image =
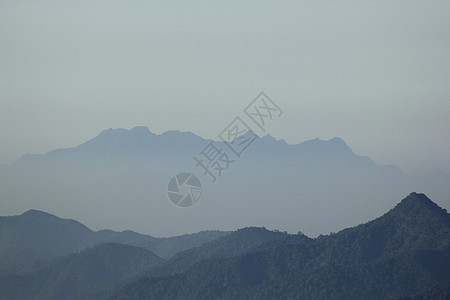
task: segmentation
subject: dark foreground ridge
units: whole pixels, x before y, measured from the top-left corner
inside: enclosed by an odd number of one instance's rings
[[[162,240],[132,232],[92,231],[80,223],[33,210],[20,216],[0,217],[0,299],[370,299],[446,299],[450,282],[450,215],[423,194],[412,193],[389,211],[375,220],[333,234],[312,239],[302,234],[295,235],[254,227],[245,228],[229,233],[207,232],[206,236],[187,235]],[[150,250],[150,246],[165,254],[164,250],[177,253],[164,259]],[[47,244],[39,243],[37,237],[45,237]],[[131,241],[142,246],[126,244]]]
[[[210,260],[201,262],[193,266],[183,273],[166,278],[143,277],[121,289],[112,299],[319,299],[393,299],[427,291],[432,287],[450,282],[450,215],[422,194],[412,193],[390,211],[381,217],[368,223],[344,230],[336,234],[310,239],[302,235],[290,236],[261,246],[236,257],[223,260]]]

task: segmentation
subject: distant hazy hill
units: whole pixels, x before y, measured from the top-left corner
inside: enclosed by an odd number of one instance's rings
[[[178,252],[198,246],[228,234],[227,232],[215,231],[206,231],[193,234],[164,238],[158,238],[129,231],[117,232],[106,230],[95,232],[78,222],[70,219],[62,219],[44,212],[35,210],[30,210],[19,216],[0,217],[0,274],[23,274],[35,270],[57,256],[68,254],[93,246],[113,242],[143,247],[164,258],[169,258]]]
[[[183,164],[183,159],[192,160],[192,157],[201,151],[208,141],[190,132],[168,131],[160,135],[154,134],[146,127],[136,127],[130,130],[122,129],[111,129],[103,131],[96,137],[78,146],[71,148],[54,150],[42,155],[27,154],[21,157],[18,164],[61,163],[65,164],[78,163],[113,164],[127,162],[146,162],[144,161],[167,163],[171,166],[173,160]],[[316,139],[307,141],[294,145],[289,145],[283,140],[277,140],[267,135],[255,141],[249,148],[252,157],[248,156],[247,160],[266,158],[270,157],[277,162],[286,162],[306,166],[316,167],[320,165],[328,169],[333,167],[338,169],[352,167],[374,168],[379,167],[368,157],[356,155],[342,139],[336,137],[327,141]],[[392,166],[381,167],[394,172],[400,172],[396,167]],[[221,147],[228,150],[223,142],[215,142]]]
[[[168,163],[167,158],[171,157],[176,158],[184,154],[187,158],[192,153],[198,152],[198,148],[203,145],[204,140],[192,133],[176,131],[169,131],[163,134],[159,135],[153,133],[146,127],[136,127],[130,130],[124,129],[110,129],[102,131],[98,136],[80,145],[73,148],[61,149],[54,150],[42,155],[35,155],[27,154],[21,157],[17,164],[62,163],[62,164],[83,163],[96,163],[94,164],[107,163],[112,164],[126,162],[140,162],[148,160],[155,162],[162,160],[164,163]]]
[[[132,278],[147,269],[162,262],[161,259],[146,249],[120,244],[103,244],[103,245],[58,259],[30,275],[22,276],[10,276],[0,281],[0,299],[99,299],[107,298],[111,290],[125,280]]]
[[[122,289],[114,298],[119,299],[370,299],[380,299],[395,298],[427,291],[433,286],[450,282],[450,215],[422,194],[412,193],[392,210],[374,221],[327,236],[311,239],[303,235],[291,236],[266,244],[233,258],[217,260],[209,260],[196,264],[183,273],[166,278],[152,278],[144,277]]]
[[[368,157],[356,154],[340,137],[327,140],[314,139],[291,145],[267,135],[257,139],[238,158],[223,142],[215,142],[216,147],[227,153],[232,162],[213,185],[211,179],[194,160],[210,142],[190,132],[170,131],[156,135],[144,126],[131,129],[108,129],[84,143],[73,148],[59,149],[40,155],[24,155],[16,164],[0,167],[0,210],[5,214],[12,214],[23,211],[31,207],[80,220],[91,228],[108,228],[121,231],[126,229],[158,236],[170,236],[199,231],[209,228],[229,231],[250,226],[264,226],[292,232],[302,231],[311,236],[337,231],[372,219],[391,208],[395,201],[412,190],[421,190],[431,196],[440,206],[450,208],[450,175],[438,172],[416,177],[405,175],[396,166],[380,166]],[[167,200],[167,185],[171,178],[179,172],[191,172],[199,178],[203,186],[202,197],[195,207],[183,210],[177,209]]]

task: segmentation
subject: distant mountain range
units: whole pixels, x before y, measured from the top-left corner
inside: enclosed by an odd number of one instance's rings
[[[422,176],[409,176],[394,166],[379,166],[368,157],[357,155],[341,138],[334,138],[326,141],[317,139],[307,141],[294,145],[266,136],[257,139],[238,157],[222,141],[214,142],[216,146],[226,152],[232,162],[215,183],[194,160],[210,142],[190,132],[170,131],[156,135],[144,126],[131,129],[107,129],[92,139],[74,148],[58,149],[42,155],[24,155],[16,164],[0,167],[0,210],[6,214],[15,214],[34,208],[70,218],[78,219],[93,229],[111,228],[117,230],[129,229],[158,236],[171,236],[191,232],[197,232],[207,228],[227,231],[249,226],[265,226],[293,232],[302,231],[312,236],[335,231],[364,222],[381,214],[392,206],[398,198],[412,190],[420,190],[428,194],[441,206],[450,208],[450,175],[438,171]],[[167,186],[172,177],[180,172],[190,172],[199,178],[203,187],[202,196],[196,205],[188,209],[178,209],[167,200]]]
[[[6,261],[6,252],[19,249],[28,253],[48,253],[52,257],[35,269],[24,273],[4,272],[0,278],[0,299],[319,299],[394,299],[399,300],[424,299],[447,300],[450,292],[450,214],[422,194],[412,193],[382,216],[371,221],[333,234],[310,238],[301,233],[294,235],[255,227],[245,228],[229,233],[218,233],[214,239],[209,234],[209,241],[204,240],[193,247],[192,239],[200,238],[194,234],[182,242],[187,250],[179,251],[170,258],[162,259],[147,249],[121,243],[111,243],[104,239],[95,246],[80,251],[75,249],[95,233],[80,223],[72,220],[61,219],[43,212],[31,211],[19,216],[0,217],[0,261]],[[168,239],[167,248],[184,248],[177,242],[170,244]],[[150,238],[134,233],[135,238],[146,241]],[[173,241],[180,241],[178,237],[173,237]],[[30,255],[28,261],[35,257]]]

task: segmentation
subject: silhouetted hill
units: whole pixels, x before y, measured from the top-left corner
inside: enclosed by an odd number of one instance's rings
[[[444,251],[450,249],[450,217],[448,213],[434,203],[423,194],[412,193],[382,217],[353,228],[346,229],[334,235],[318,238],[323,241],[334,250],[330,254],[330,258],[338,256],[343,258],[348,257],[348,263],[353,262],[367,262],[379,257],[385,256],[402,251],[417,249],[426,250],[435,250]]]
[[[199,262],[183,273],[166,278],[156,278],[145,277],[123,288],[115,295],[116,299],[291,299],[384,299],[415,294],[428,290],[430,286],[450,282],[450,230],[449,215],[428,199],[425,195],[412,193],[393,209],[381,217],[365,224],[344,230],[336,234],[310,239],[302,235],[291,236],[260,246],[234,258]]]
[[[58,259],[47,266],[27,276],[13,276],[0,280],[0,299],[105,299],[113,288],[128,279],[132,278],[148,268],[162,262],[161,259],[146,249],[120,244],[103,244],[103,245]]]
[[[218,231],[205,231],[197,233],[165,238],[158,238],[130,231],[117,232],[109,230],[103,230],[95,232],[75,220],[65,219],[37,210],[30,210],[21,215],[15,216],[0,217],[0,275],[15,274],[25,274],[38,269],[57,256],[65,255],[91,247],[111,242],[143,247],[163,258],[169,258],[181,251],[196,247],[228,234],[228,232]]]
[[[218,184],[210,185],[212,180],[194,160],[211,141],[191,133],[174,130],[158,134],[152,133],[147,127],[136,127],[132,129],[108,129],[82,144],[71,148],[59,149],[43,154],[25,154],[16,164],[0,169],[0,209],[8,213],[24,207],[36,207],[60,214],[70,212],[73,218],[82,218],[91,226],[102,228],[130,229],[160,236],[180,235],[186,232],[197,232],[205,228],[230,230],[251,226],[265,226],[291,232],[302,231],[311,236],[337,231],[369,220],[391,208],[394,200],[412,190],[420,189],[430,193],[441,206],[446,207],[450,198],[450,185],[445,184],[449,179],[443,174],[436,174],[425,179],[407,176],[394,166],[381,166],[368,157],[354,152],[345,141],[337,137],[326,140],[316,139],[290,144],[267,135],[256,139],[239,157],[217,137],[213,145],[227,154],[232,163],[220,175],[216,174]],[[181,172],[190,172],[199,178],[205,190],[198,205],[187,213],[181,213],[169,204],[165,191],[171,178]],[[235,213],[236,206],[240,208],[239,213]],[[91,213],[100,210],[101,214]]]
[[[49,163],[59,163],[66,164],[79,163],[83,164],[90,163],[100,164],[105,163],[110,164],[128,162],[135,162],[166,160],[167,156],[173,155],[176,156],[185,152],[189,156],[189,150],[193,151],[206,140],[189,132],[181,132],[177,130],[168,131],[160,135],[152,133],[147,127],[139,126],[130,130],[124,129],[108,129],[103,131],[95,137],[82,144],[72,148],[58,149],[49,152],[45,154],[25,154],[19,159],[18,164],[23,165],[29,164],[34,165]]]
[[[93,233],[90,229],[77,221],[66,219],[62,219],[53,215],[37,210],[30,210],[19,216],[0,217],[0,255],[7,255],[19,252],[26,251],[51,255],[59,255],[66,254],[72,251],[87,237]]]
[[[258,246],[267,242],[277,240],[287,236],[287,233],[272,231],[270,231],[264,228],[250,227],[237,230],[225,236],[210,242],[204,244],[198,247],[177,253],[174,257],[157,267],[152,269],[149,273],[154,276],[159,276],[171,274],[183,271],[194,264],[200,261],[210,259],[219,259],[237,256],[254,247]]]
[[[35,270],[44,265],[56,256],[66,254],[74,251],[81,242],[93,232],[85,226],[77,221],[66,219],[62,219],[50,214],[36,210],[30,210],[21,215],[17,216],[0,217],[0,275],[11,274],[24,274]]]
[[[107,297],[110,292],[142,272],[148,270],[165,274],[182,271],[197,262],[213,258],[224,258],[236,256],[255,246],[287,236],[287,233],[269,231],[264,228],[244,228],[231,233],[208,231],[202,233],[170,238],[160,239],[142,235],[129,231],[121,233],[110,231],[102,231],[91,234],[88,238],[89,242],[96,241],[101,245],[78,253],[55,259],[28,275],[16,275],[4,276],[0,281],[0,299],[78,299],[82,298],[101,299]],[[200,237],[207,239],[217,238],[220,233],[221,238],[206,243],[197,248],[184,251],[166,263],[161,259],[152,253],[140,248],[118,244],[105,243],[106,240],[121,240],[122,242],[144,244],[150,247],[155,246],[173,253],[175,249],[188,248],[200,242]],[[100,233],[103,239],[101,242],[96,235]],[[54,217],[39,211],[39,214]],[[83,241],[83,248],[89,243]]]
[[[90,235],[85,239],[82,242],[78,248],[82,249],[105,243],[113,242],[146,248],[160,257],[166,259],[168,259],[178,252],[193,248],[227,235],[230,232],[212,230],[208,231],[203,231],[192,234],[186,234],[174,237],[158,238],[142,234],[127,230],[122,232],[118,232],[110,230],[101,230]]]

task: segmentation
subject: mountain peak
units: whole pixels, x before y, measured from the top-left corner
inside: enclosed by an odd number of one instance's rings
[[[150,131],[148,127],[144,126],[137,126],[133,128],[129,131],[134,132],[149,133]]]
[[[431,219],[435,218],[440,219],[449,224],[450,224],[450,215],[446,211],[431,200],[424,194],[420,193],[413,192],[405,198],[389,212],[399,218],[408,218],[406,219],[414,218],[416,222],[420,222],[419,219],[423,219],[424,221],[431,222]]]
[[[397,205],[396,208],[408,209],[421,208],[421,209],[427,207],[433,209],[439,209],[440,211],[440,207],[428,198],[425,194],[421,193],[412,192]]]
[[[178,138],[186,138],[188,137],[193,138],[202,139],[201,137],[190,131],[184,131],[178,130],[174,129],[176,130],[169,130],[164,132],[159,136]]]
[[[46,212],[34,209],[30,209],[22,214],[22,216],[30,218],[59,218],[55,216]]]
[[[296,146],[308,151],[312,151],[314,153],[331,154],[331,153],[335,154],[354,155],[353,151],[342,139],[338,137],[333,138],[328,140],[324,140],[317,138],[305,141],[301,143],[296,145]]]
[[[327,141],[335,144],[339,144],[347,146],[347,145],[344,140],[339,137],[334,137],[330,139]]]
[[[39,226],[43,226],[44,223],[50,227],[54,226],[58,228],[58,231],[62,229],[71,231],[77,231],[85,233],[88,232],[92,232],[89,228],[75,220],[71,219],[64,219],[49,213],[42,211],[34,209],[30,209],[22,214],[23,215],[13,216],[14,217],[23,220],[26,224],[32,227],[36,226],[37,223]]]
[[[144,126],[137,126],[131,129],[119,128],[114,129],[110,128],[102,131],[97,137],[107,137],[125,135],[146,135],[153,134],[149,129],[148,127]]]

